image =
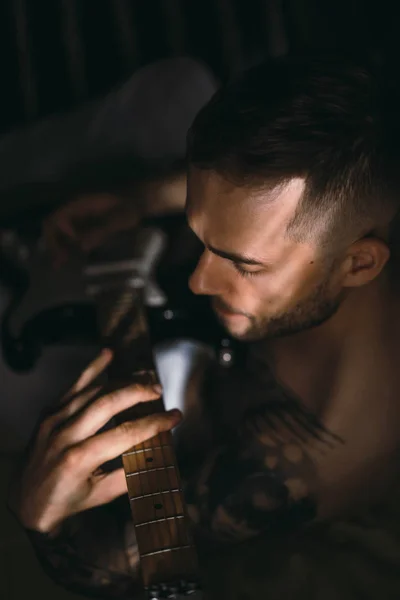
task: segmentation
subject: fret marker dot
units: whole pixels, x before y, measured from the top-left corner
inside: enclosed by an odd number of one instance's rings
[[[159,510],[160,509],[164,506],[163,505],[159,503],[158,503],[154,505],[155,509]]]

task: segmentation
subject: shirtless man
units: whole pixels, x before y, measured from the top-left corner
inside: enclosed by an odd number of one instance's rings
[[[189,285],[194,293],[210,295],[216,314],[232,336],[247,343],[244,363],[223,372],[211,364],[203,376],[208,386],[199,386],[198,430],[203,427],[203,446],[195,453],[197,463],[185,468],[186,492],[200,547],[212,548],[216,541],[224,542],[227,560],[204,562],[205,577],[216,597],[247,597],[290,598],[398,598],[400,593],[399,509],[397,503],[400,420],[398,355],[400,334],[398,307],[396,228],[399,205],[398,142],[394,91],[365,68],[335,62],[286,59],[258,66],[216,94],[197,117],[188,137],[188,191],[186,208],[189,225],[205,247]],[[91,365],[64,400],[59,410],[42,423],[10,501],[14,512],[28,531],[45,567],[62,584],[103,597],[128,598],[135,592],[132,576],[137,558],[128,514],[119,503],[103,506],[127,492],[122,471],[98,475],[97,467],[131,446],[179,422],[177,413],[157,416],[94,436],[114,413],[157,394],[154,390],[128,389],[90,404],[87,387],[106,366],[111,357],[106,351]]]

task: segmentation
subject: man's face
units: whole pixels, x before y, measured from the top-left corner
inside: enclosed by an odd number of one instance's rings
[[[322,260],[316,244],[295,242],[286,235],[286,227],[293,215],[305,185],[301,179],[292,180],[287,186],[263,191],[238,187],[224,179],[214,172],[191,168],[188,180],[187,214],[189,225],[205,246],[203,253],[189,283],[193,293],[211,295],[213,307],[219,319],[232,336],[242,340],[254,340],[296,333],[323,323],[335,313],[341,301],[342,291],[333,262],[329,264]]]

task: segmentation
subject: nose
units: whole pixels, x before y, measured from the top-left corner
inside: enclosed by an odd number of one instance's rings
[[[224,279],[220,263],[219,262],[223,260],[213,254],[208,250],[206,248],[200,258],[195,270],[189,278],[189,287],[194,294],[216,296],[222,294],[224,286]]]

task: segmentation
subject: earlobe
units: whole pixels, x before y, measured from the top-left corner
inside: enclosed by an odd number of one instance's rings
[[[390,251],[386,242],[379,238],[370,236],[357,241],[350,247],[344,263],[344,274],[343,287],[359,287],[371,282],[382,272],[390,257]]]

